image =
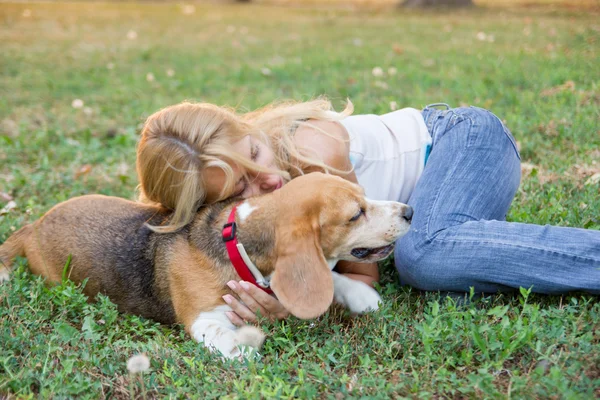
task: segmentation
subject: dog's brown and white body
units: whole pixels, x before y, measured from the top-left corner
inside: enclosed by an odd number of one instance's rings
[[[68,273],[70,279],[77,283],[89,279],[83,291],[91,298],[100,293],[107,295],[123,312],[132,313],[164,323],[182,323],[193,338],[227,357],[240,356],[238,345],[260,346],[263,333],[256,329],[237,330],[224,313],[231,310],[221,298],[230,291],[225,282],[240,279],[230,262],[221,232],[235,202],[225,202],[202,208],[192,223],[175,233],[154,233],[145,224],[157,225],[169,219],[168,213],[158,208],[112,197],[91,195],[72,199],[57,205],[36,222],[19,230],[0,247],[0,281],[8,278],[10,260],[16,256],[27,256],[32,273],[46,277],[49,281],[60,282],[67,259],[71,257]],[[334,298],[355,313],[377,309],[380,298],[376,291],[364,283],[350,279],[331,271],[338,260],[371,262],[384,258],[392,251],[394,241],[409,230],[411,209],[402,203],[369,201],[359,186],[333,176],[315,173],[295,179],[271,194],[246,200],[236,208],[237,238],[262,274],[271,279],[271,287],[279,300],[293,315],[305,319],[317,317],[327,310]]]

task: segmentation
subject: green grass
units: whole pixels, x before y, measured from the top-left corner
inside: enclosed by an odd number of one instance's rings
[[[195,5],[195,13],[187,15],[176,4],[14,4],[0,3],[0,209],[12,197],[17,207],[0,217],[0,243],[22,224],[35,220],[56,203],[80,194],[101,193],[133,198],[136,184],[134,167],[136,136],[145,117],[159,108],[188,98],[251,109],[282,98],[308,99],[325,93],[340,107],[348,96],[359,113],[384,113],[391,105],[420,107],[440,100],[454,105],[469,104],[490,108],[507,123],[520,145],[527,171],[509,216],[511,220],[599,229],[600,187],[591,177],[600,172],[600,27],[597,13],[589,9],[484,9],[439,13],[402,12],[392,8],[322,9],[260,5]],[[118,314],[107,298],[88,305],[79,289],[67,283],[50,289],[28,272],[23,259],[11,282],[0,286],[0,397],[142,397],[141,380],[127,375],[126,360],[141,351],[151,358],[151,369],[142,376],[147,397],[248,398],[390,398],[591,398],[600,396],[600,306],[596,298],[584,295],[550,297],[525,293],[486,297],[461,306],[446,298],[401,288],[389,262],[380,266],[384,275],[381,290],[385,303],[380,312],[355,319],[337,308],[312,323],[293,319],[277,323],[261,323],[268,336],[260,360],[239,364],[222,362],[187,337],[180,326],[162,326],[140,318]],[[386,71],[383,77],[372,76],[374,66]],[[83,108],[72,108],[74,99],[84,100]],[[573,85],[551,91],[570,80]],[[391,66],[397,69],[395,76],[386,73]]]

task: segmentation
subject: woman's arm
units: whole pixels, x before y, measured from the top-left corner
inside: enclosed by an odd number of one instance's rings
[[[308,126],[300,126],[296,131],[294,139],[298,147],[306,149],[312,154],[318,157],[327,165],[339,170],[349,172],[337,175],[343,178],[358,184],[357,179],[350,162],[349,153],[349,136],[345,128],[338,122],[318,120],[311,120],[310,124],[327,132],[327,134]],[[339,261],[336,266],[338,272],[350,278],[364,282],[371,286],[375,283],[379,281],[379,271],[376,263],[359,263],[347,261]]]

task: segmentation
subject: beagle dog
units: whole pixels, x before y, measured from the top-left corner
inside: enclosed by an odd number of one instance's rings
[[[108,296],[122,312],[131,313],[168,324],[182,323],[189,334],[197,341],[229,358],[243,358],[249,348],[260,347],[265,335],[255,327],[236,328],[227,318],[226,312],[231,310],[221,297],[231,292],[225,282],[240,279],[230,260],[222,228],[235,222],[235,236],[256,271],[290,313],[301,319],[315,318],[327,310],[334,299],[355,313],[376,310],[381,299],[376,291],[364,283],[350,279],[331,271],[339,260],[373,262],[385,258],[392,252],[395,241],[409,230],[412,208],[400,203],[367,200],[360,186],[335,176],[313,172],[297,178],[270,194],[245,200],[240,204],[230,200],[201,208],[189,225],[174,233],[155,233],[146,224],[159,225],[168,221],[169,214],[167,210],[114,197],[91,195],[74,198],[57,205],[38,220],[14,233],[0,248],[0,281],[8,279],[10,262],[16,256],[27,257],[31,271],[51,282],[61,282],[64,272],[76,284],[88,279],[83,291],[91,298],[100,293]]]

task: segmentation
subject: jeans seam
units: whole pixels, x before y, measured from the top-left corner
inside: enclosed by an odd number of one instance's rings
[[[475,125],[473,120],[470,116],[460,113],[455,112],[453,108],[449,110],[444,110],[444,112],[452,115],[451,118],[457,121],[451,126],[447,126],[444,131],[446,132],[461,122],[467,120],[470,122],[468,136],[471,136],[471,131]],[[437,235],[437,233],[447,228],[444,228],[432,234],[430,232],[430,228],[433,211],[437,204],[441,189],[436,192],[436,196],[430,209],[425,228],[426,232],[426,239],[431,240]],[[447,182],[449,178],[456,169],[460,161],[462,161],[465,156],[464,150],[469,147],[469,138],[467,137],[466,145],[463,149],[463,151],[459,157],[455,157],[452,167],[448,172],[440,186],[442,188]],[[448,125],[453,121],[449,120]]]
[[[438,232],[448,228],[448,227],[442,229],[436,232],[432,235],[430,232],[431,221],[433,214],[433,210],[436,206],[438,202],[441,190],[446,184],[449,178],[456,169],[459,163],[465,156],[463,151],[460,157],[456,157],[453,164],[451,169],[449,169],[443,181],[436,192],[435,199],[434,199],[431,207],[429,208],[425,230],[426,230],[426,239],[430,241],[436,236]]]
[[[486,109],[477,107],[470,107],[472,108],[482,110],[486,112],[490,115],[496,120],[500,123],[504,133],[511,144],[516,154],[520,161],[521,157],[516,143],[516,140],[510,131],[498,116]]]
[[[461,239],[457,238],[447,239],[436,236],[434,239],[436,241],[452,243],[484,244],[488,244],[499,245],[507,247],[515,247],[532,250],[540,251],[544,251],[558,255],[566,256],[574,258],[578,258],[586,261],[590,261],[597,262],[598,260],[574,254],[542,248],[513,243],[509,243],[502,241],[478,240]],[[438,232],[441,232],[452,227],[448,227]],[[431,239],[430,244],[434,241]]]

